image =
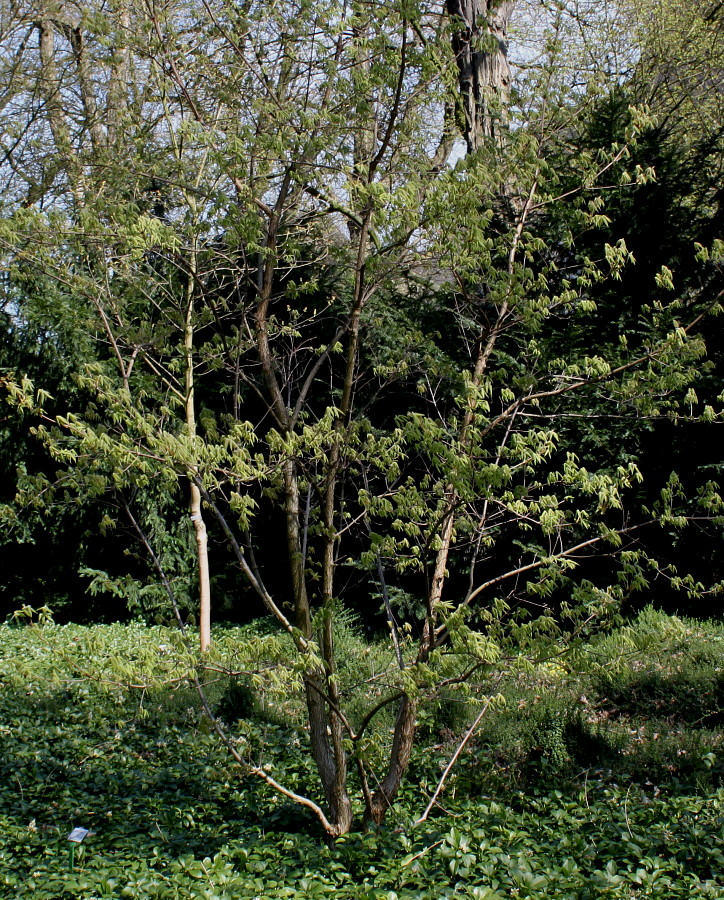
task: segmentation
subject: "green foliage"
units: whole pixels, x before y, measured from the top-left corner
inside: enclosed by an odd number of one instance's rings
[[[608,773],[608,777],[643,788],[649,783],[665,784],[675,780],[685,784],[720,785],[724,771],[724,744],[721,731],[721,673],[724,666],[724,629],[718,624],[678,619],[648,607],[634,621],[582,646],[578,654],[561,663],[547,663],[510,674],[498,685],[506,704],[490,710],[476,732],[458,777],[462,791],[477,793],[505,790],[510,784],[545,786],[576,783],[593,773]]]
[[[660,792],[658,788],[608,785],[591,778],[570,796],[556,790],[509,793],[507,802],[469,801],[459,793],[446,797],[445,805],[458,819],[435,819],[410,830],[404,818],[419,809],[411,791],[405,795],[398,829],[326,843],[315,835],[310,819],[291,822],[288,807],[263,786],[241,777],[196,716],[183,706],[190,698],[167,667],[164,691],[130,691],[119,684],[130,672],[119,668],[122,650],[137,683],[154,668],[168,666],[167,633],[160,629],[4,628],[0,629],[3,726],[0,831],[0,895],[10,898],[30,893],[40,899],[216,897],[226,900],[274,896],[297,898],[343,896],[356,900],[523,897],[557,900],[563,896],[629,898],[634,889],[639,896],[722,898],[721,825],[724,796]],[[259,726],[259,730],[241,728],[270,767],[280,760],[303,782],[313,776],[299,749],[303,735],[287,727]],[[80,683],[69,669],[48,660],[48,639],[68,663],[91,651],[103,664],[107,682]],[[76,855],[74,871],[68,869],[67,833],[77,824],[93,831]],[[435,775],[427,753],[413,763],[425,783]],[[235,632],[230,645],[239,646],[241,635]]]
[[[604,641],[593,652],[595,660],[599,653],[613,665],[601,666],[593,678],[594,689],[619,713],[668,720],[672,723],[713,728],[720,724],[724,708],[724,632],[719,625],[667,616],[649,607],[628,627],[614,637]]]
[[[601,678],[598,685],[599,692],[608,698],[617,710],[650,717],[662,718],[697,725],[715,726],[721,723],[724,712],[724,676],[720,659],[717,664],[684,658],[674,663],[672,668],[650,667],[623,675],[613,674],[607,678]]]
[[[0,166],[8,184],[0,208],[0,250],[9,302],[32,342],[35,320],[84,336],[93,350],[67,362],[74,389],[59,407],[37,373],[16,358],[0,379],[3,400],[17,421],[30,424],[50,464],[26,467],[1,515],[28,539],[24,518],[52,518],[60,506],[100,510],[99,531],[117,536],[123,557],[114,567],[83,559],[88,594],[112,596],[149,622],[194,616],[196,567],[204,572],[204,517],[234,554],[223,574],[242,617],[256,615],[249,596],[276,621],[278,635],[248,632],[234,653],[223,636],[206,662],[180,638],[160,672],[184,682],[218,671],[209,699],[240,731],[238,756],[253,761],[263,730],[307,724],[325,795],[317,813],[330,835],[349,829],[348,772],[355,770],[369,815],[377,822],[392,804],[412,749],[417,710],[434,733],[446,702],[465,710],[498,697],[493,676],[541,678],[542,661],[574,652],[659,574],[693,597],[705,597],[711,579],[655,562],[693,519],[715,532],[722,525],[719,487],[695,468],[689,484],[669,470],[646,479],[642,443],[656,423],[715,425],[722,401],[700,394],[707,353],[704,326],[720,311],[721,246],[695,224],[689,237],[700,241],[690,276],[667,253],[642,269],[626,212],[656,188],[656,166],[647,156],[656,121],[614,78],[606,90],[574,88],[558,77],[558,24],[552,22],[536,76],[522,78],[508,129],[453,164],[449,116],[465,86],[455,84],[456,52],[436,4],[311,2],[215,4],[191,0],[181,5],[91,6],[78,24],[41,16],[39,43],[23,41],[1,123],[26,107],[34,130],[18,135]],[[520,755],[553,775],[573,768],[586,723],[548,697],[524,706]],[[68,665],[77,677],[102,679],[98,652],[87,648]],[[20,25],[13,5],[0,41],[9,60]],[[390,642],[364,641],[351,607],[374,632],[387,623]],[[118,654],[113,666],[120,685],[135,683],[134,666]],[[148,652],[142,690],[162,689]],[[292,787],[303,778],[292,763],[281,780]]]
[[[724,795],[720,789],[699,794],[670,785],[606,780],[591,771],[567,792],[549,787],[519,791],[509,781],[496,800],[466,797],[464,772],[445,793],[444,806],[456,818],[436,817],[414,828],[409,824],[420,812],[419,792],[407,788],[391,828],[366,835],[350,835],[330,843],[316,832],[314,822],[259,781],[251,780],[224,753],[195,708],[195,698],[173,649],[174,632],[136,625],[86,628],[39,625],[0,627],[0,897],[31,896],[44,900],[96,900],[100,898],[187,898],[231,900],[275,896],[296,899],[333,896],[361,900],[438,900],[443,897],[493,900],[513,896],[551,900],[601,897],[626,900],[631,897],[723,898],[721,835]],[[304,750],[305,730],[265,721],[258,694],[256,719],[236,722],[229,733],[271,772],[281,765],[294,787],[310,789],[315,778]],[[550,760],[561,736],[573,746],[561,713],[563,669],[547,664],[532,681],[542,701],[529,720],[528,734],[547,735]],[[256,627],[219,632],[219,648],[204,678],[217,702],[229,681],[218,682],[218,668],[250,668],[268,634]],[[430,791],[440,770],[428,747],[413,759],[413,778]],[[66,836],[75,825],[93,831],[76,853],[74,870],[70,871]],[[649,613],[630,632],[649,642],[657,638]],[[482,754],[480,747],[459,765],[468,770]],[[267,695],[266,708],[278,715],[282,708]],[[78,677],[88,664],[96,666],[92,679]],[[701,626],[701,633],[717,634],[716,628]]]
[[[232,677],[229,684],[216,704],[215,715],[229,723],[233,723],[240,719],[251,718],[255,710],[254,695],[248,684],[237,677]]]

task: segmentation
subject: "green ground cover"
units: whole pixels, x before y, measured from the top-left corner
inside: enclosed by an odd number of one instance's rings
[[[462,898],[695,898],[724,897],[724,791],[721,786],[724,631],[716,626],[670,619],[648,611],[632,626],[587,648],[574,671],[565,664],[548,664],[502,685],[508,703],[490,713],[464,753],[433,817],[414,826],[468,719],[466,704],[444,704],[423,725],[426,734],[400,801],[384,831],[326,842],[312,819],[236,767],[199,711],[196,697],[185,681],[186,662],[172,631],[142,626],[0,627],[0,896],[84,900],[105,897],[154,898],[363,898],[367,900]],[[283,668],[283,647],[265,647],[280,663],[250,690],[218,669],[250,670],[265,636],[245,628],[220,632],[206,678],[210,698],[246,755],[273,770],[288,787],[314,792],[315,777],[306,752],[306,735],[295,715],[294,673]],[[77,825],[91,830],[70,871],[67,835]]]

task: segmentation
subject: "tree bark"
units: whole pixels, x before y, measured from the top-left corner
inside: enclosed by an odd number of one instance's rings
[[[416,727],[417,699],[406,695],[401,699],[396,720],[388,770],[369,802],[365,811],[364,823],[366,828],[381,825],[388,810],[391,806],[407,770],[414,743]]]
[[[331,624],[329,620],[332,585],[329,568],[325,565],[323,620],[320,644],[326,672],[310,666],[304,676],[311,746],[329,810],[329,824],[335,836],[347,833],[352,826],[352,807],[347,788],[347,762],[343,742],[342,724],[329,702],[337,706],[336,687],[332,676],[334,671],[334,654]],[[284,177],[276,205],[269,218],[266,239],[267,258],[259,261],[258,304],[255,316],[255,335],[263,377],[269,396],[269,407],[283,433],[291,434],[295,423],[284,402],[269,340],[268,316],[273,294],[278,230],[285,204],[293,184],[289,170]],[[297,463],[292,457],[282,463],[284,487],[287,549],[291,573],[296,625],[306,641],[312,638],[312,620],[309,596],[307,591],[300,523],[299,480]],[[334,500],[334,478],[328,488],[328,495]]]
[[[509,96],[511,76],[507,58],[507,30],[516,0],[446,0],[446,8],[454,27],[452,45],[457,63],[461,105],[459,123],[467,144],[468,152],[473,152],[489,141],[500,142],[505,119],[505,111]]]
[[[115,45],[112,52],[110,77],[108,84],[106,116],[108,147],[114,147],[123,137],[123,120],[126,114],[128,103],[128,89],[131,72],[131,56],[128,44],[130,32],[130,13],[127,0],[119,0],[111,6],[111,12],[114,18],[115,34]]]
[[[59,161],[66,176],[76,208],[81,208],[83,203],[82,173],[71,137],[70,125],[62,104],[60,79],[55,57],[55,33],[51,10],[46,3],[41,8],[42,18],[38,24],[40,61],[41,66],[40,83],[48,122],[52,136],[57,159],[45,163],[46,168],[55,169]]]
[[[208,558],[208,539],[206,526],[203,518],[200,491],[195,482],[190,480],[190,517],[194,527],[197,552],[199,595],[199,634],[201,651],[206,653],[211,643],[210,613],[211,607],[210,578]],[[189,272],[185,293],[185,316],[184,339],[185,363],[185,412],[187,431],[192,440],[196,435],[196,426],[194,388],[194,292],[193,273]],[[195,259],[192,259],[192,269],[195,268]],[[196,255],[192,250],[192,257]]]
[[[90,135],[92,148],[95,153],[105,146],[105,137],[98,111],[91,70],[87,56],[83,33],[81,27],[68,24],[65,29],[76,63],[79,89],[82,102],[85,121]]]
[[[405,694],[400,703],[387,774],[369,803],[365,816],[365,823],[377,825],[381,823],[398,789],[407,768],[415,737],[416,700]],[[418,663],[426,662],[437,641],[437,623],[438,605],[442,597],[447,571],[447,565],[453,540],[458,493],[452,483],[446,486],[446,509],[440,532],[440,547],[437,554],[427,599],[426,618],[420,640],[417,658]],[[472,379],[473,388],[479,387],[498,339],[503,330],[510,309],[507,298],[499,307],[497,319],[486,338],[481,331]],[[534,182],[518,222],[508,257],[508,272],[512,277],[519,241],[538,186]],[[459,434],[461,448],[468,449],[477,403],[475,395],[468,401]]]

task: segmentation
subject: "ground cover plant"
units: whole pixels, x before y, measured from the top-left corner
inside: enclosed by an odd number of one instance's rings
[[[497,771],[503,784],[512,781],[521,787],[586,778],[590,772],[627,784],[681,783],[715,787],[722,782],[724,739],[720,725],[723,705],[724,631],[719,624],[672,617],[648,607],[629,623],[589,642],[579,654],[542,664],[526,673],[517,672],[498,684],[507,703],[490,711],[477,731],[469,753],[482,759],[477,773],[483,790],[494,791]],[[473,778],[467,790],[475,790],[473,766],[466,775]]]
[[[720,733],[680,718],[675,742],[655,741],[647,706],[615,705],[606,671],[622,691],[642,671],[705,673],[723,667],[722,627],[672,618],[650,612],[585,649],[599,664],[584,676],[564,660],[529,671],[527,679],[502,687],[508,704],[494,709],[459,760],[431,817],[415,824],[465,726],[465,713],[445,711],[425,726],[425,747],[413,757],[410,781],[385,829],[330,841],[314,818],[235,765],[202,713],[174,631],[145,626],[0,626],[0,896],[79,900],[101,898],[309,898],[329,896],[370,900],[541,898],[724,897],[724,812]],[[299,677],[280,647],[274,677],[252,678],[259,642],[276,638],[253,626],[222,630],[202,675],[213,710],[223,716],[231,740],[271,772],[281,764],[294,787],[315,794],[315,776],[308,752]],[[75,825],[92,829],[70,870],[66,836]],[[698,757],[687,767],[677,753],[689,735],[704,731]],[[348,655],[374,658],[374,650],[349,624]],[[580,737],[597,731],[606,735],[608,754],[597,754]],[[576,737],[568,727],[575,720],[580,726]],[[661,765],[650,766],[654,747]]]

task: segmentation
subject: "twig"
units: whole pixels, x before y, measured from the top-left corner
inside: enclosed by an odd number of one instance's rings
[[[443,843],[443,840],[440,840],[427,847],[417,853],[408,859],[407,859],[401,864],[405,867],[408,866],[431,850],[439,846]]]
[[[196,671],[190,676],[200,699],[203,711],[224,745],[237,763],[250,773],[262,779],[280,793],[300,805],[307,807],[316,815],[326,832],[333,836],[338,836],[340,830],[328,820],[320,806],[310,799],[295,793],[284,787],[259,766],[251,765],[243,759],[210,707],[206,694]],[[158,557],[153,550],[147,537],[137,522],[127,504],[125,510],[134,528],[145,547],[162,582],[174,610],[183,639],[190,650],[191,646],[186,627],[181,616],[172,587]]]
[[[489,708],[493,698],[488,696],[482,709],[468,730],[445,769],[429,802],[422,816],[415,823],[416,825],[426,821],[441,792],[449,774],[463,750],[474,733],[478,725]]]
[[[629,786],[624,801],[624,813],[626,825],[629,835],[632,841],[633,839],[633,835],[630,827],[630,823],[629,819],[627,805],[628,807],[628,800],[631,789],[631,786]]]

